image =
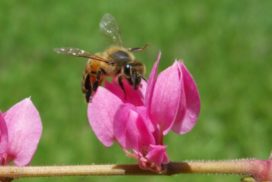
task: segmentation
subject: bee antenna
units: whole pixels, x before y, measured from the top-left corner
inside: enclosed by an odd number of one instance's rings
[[[142,47],[131,48],[127,49],[131,52],[137,52],[144,51],[148,46],[148,44],[146,44]]]

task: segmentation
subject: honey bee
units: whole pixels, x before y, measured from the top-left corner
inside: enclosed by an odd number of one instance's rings
[[[118,83],[124,92],[125,92],[124,86],[122,80],[126,79],[130,85],[132,85],[134,89],[137,89],[145,72],[145,65],[136,59],[133,53],[144,50],[147,45],[142,47],[130,48],[123,47],[118,24],[115,19],[111,14],[105,14],[102,18],[99,25],[102,32],[113,41],[113,45],[111,46],[103,52],[99,52],[94,54],[77,48],[56,48],[55,52],[62,54],[79,57],[88,58],[84,73],[83,72],[82,87],[82,91],[85,95],[86,101],[90,102],[93,95],[106,77],[110,77],[114,79],[117,79]]]

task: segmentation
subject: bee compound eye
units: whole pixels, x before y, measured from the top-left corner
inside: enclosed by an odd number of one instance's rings
[[[124,74],[128,76],[132,75],[131,74],[131,65],[127,64],[124,66]]]

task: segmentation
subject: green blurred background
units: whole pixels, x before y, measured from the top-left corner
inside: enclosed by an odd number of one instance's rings
[[[81,76],[85,65],[85,60],[55,54],[52,50],[56,47],[76,47],[96,52],[104,49],[110,44],[99,32],[98,24],[103,14],[108,12],[115,16],[121,27],[123,40],[128,47],[143,46],[146,42],[151,46],[144,52],[138,53],[137,57],[145,63],[149,72],[159,50],[163,51],[160,71],[173,63],[174,58],[183,58],[198,84],[201,96],[202,106],[199,122],[191,132],[183,136],[169,134],[166,138],[169,155],[172,161],[193,160],[255,158],[267,159],[272,148],[272,114],[271,110],[272,102],[271,96],[272,90],[272,44],[272,1],[266,0],[262,1],[252,0],[245,1],[227,0],[190,1],[142,0],[128,1],[124,0],[108,1],[54,1],[50,0],[44,1],[27,0],[23,1],[4,0],[0,2],[0,107],[3,111],[22,99],[31,96],[33,101],[39,110],[43,121],[43,135],[32,165],[57,165],[80,164],[134,163],[135,161],[126,157],[117,145],[107,148],[100,144],[90,129],[86,116],[86,104],[80,89]],[[50,179],[46,178],[31,179],[37,181],[115,181],[125,180],[136,181],[142,180],[159,181],[239,181],[239,177],[235,176],[203,175],[178,175],[171,177],[70,177]],[[24,179],[19,181],[29,181],[30,179]]]

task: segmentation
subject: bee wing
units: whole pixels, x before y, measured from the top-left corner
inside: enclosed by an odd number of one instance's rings
[[[59,54],[62,54],[72,56],[80,57],[89,58],[93,56],[94,55],[90,53],[84,50],[83,50],[76,48],[55,48],[54,51]]]
[[[109,64],[114,64],[114,63],[108,60],[106,60],[98,56],[94,55],[87,51],[77,48],[55,48],[54,51],[59,54],[62,54],[70,56],[82,57],[86,58],[93,59],[100,61],[105,62]]]
[[[100,26],[100,30],[108,37],[111,38],[114,43],[114,44],[121,45],[122,45],[122,41],[121,39],[119,27],[116,20],[111,14],[107,13],[102,18],[99,25]]]

